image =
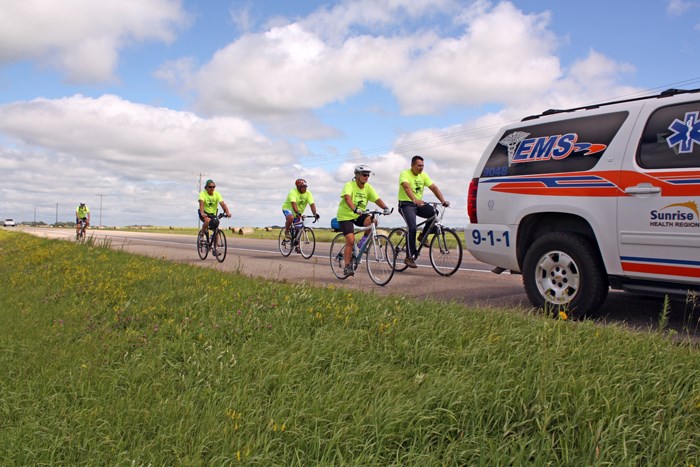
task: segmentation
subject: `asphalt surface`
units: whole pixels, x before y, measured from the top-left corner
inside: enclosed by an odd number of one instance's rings
[[[228,255],[223,263],[218,263],[211,255],[203,262],[197,255],[194,236],[187,235],[124,231],[90,230],[89,235],[99,242],[107,238],[113,248],[156,257],[175,262],[245,274],[251,276],[289,282],[301,282],[322,286],[334,286],[373,292],[458,302],[470,306],[488,309],[509,308],[517,312],[526,312],[532,309],[523,289],[521,276],[506,273],[499,275],[491,273],[488,266],[477,261],[466,251],[460,269],[451,277],[441,277],[431,268],[426,251],[418,261],[419,268],[395,273],[390,283],[381,288],[371,281],[363,264],[357,269],[356,276],[341,281],[332,274],[329,262],[329,244],[318,242],[312,259],[305,260],[296,252],[285,258],[279,253],[276,240],[251,239],[228,232]],[[596,320],[601,323],[624,325],[644,331],[656,329],[663,306],[663,299],[638,296],[611,290]],[[700,302],[692,317],[690,307],[682,301],[672,301],[668,327],[682,334],[700,335],[699,329]],[[70,229],[36,228],[21,228],[25,231],[44,237],[74,240],[75,231]]]

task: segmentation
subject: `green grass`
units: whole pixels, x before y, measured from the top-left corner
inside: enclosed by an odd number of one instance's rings
[[[5,465],[219,465],[226,464],[289,465],[696,465],[700,457],[700,357],[695,346],[655,333],[633,333],[619,327],[545,318],[539,315],[419,301],[339,289],[270,282],[113,251],[90,242],[81,245],[0,230],[0,280],[2,284],[0,324],[0,458]]]

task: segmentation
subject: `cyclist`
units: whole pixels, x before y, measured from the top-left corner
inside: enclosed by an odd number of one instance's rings
[[[445,200],[439,188],[424,171],[424,159],[416,154],[411,161],[411,168],[401,172],[399,178],[399,190],[398,194],[399,210],[407,225],[408,230],[407,247],[407,253],[404,263],[411,268],[417,268],[415,261],[416,255],[416,217],[429,218],[435,215],[435,209],[423,201],[424,188],[428,187],[436,196],[443,206],[447,207],[451,204]],[[419,238],[426,234],[425,227]]]
[[[90,214],[89,209],[84,202],[82,201],[76,209],[76,238],[79,234],[81,226],[80,225],[81,221],[85,221],[86,229],[90,223]]]
[[[201,191],[199,195],[199,204],[198,215],[203,224],[201,232],[205,234],[210,225],[212,219],[218,222],[216,218],[219,203],[224,211],[228,219],[232,216],[219,191],[215,191],[216,186],[212,179],[208,179],[205,184],[205,190]],[[214,251],[214,255],[218,257],[218,252]]]
[[[312,194],[308,189],[308,185],[305,179],[296,179],[294,188],[290,190],[285,201],[282,206],[282,211],[285,218],[285,238],[290,240],[289,229],[292,223],[298,220],[305,210],[307,205],[310,206],[312,213],[317,220],[320,217],[316,209]]]
[[[361,214],[367,207],[369,201],[373,202],[383,209],[386,216],[391,211],[368,182],[371,172],[367,165],[362,164],[355,167],[354,171],[355,177],[344,185],[341,195],[337,213],[337,217],[340,227],[345,239],[344,258],[345,265],[344,272],[346,276],[353,276],[354,272],[351,264],[353,247],[355,239],[354,226],[365,227],[370,226],[371,218],[368,214]],[[366,231],[360,245],[366,240],[371,231]]]

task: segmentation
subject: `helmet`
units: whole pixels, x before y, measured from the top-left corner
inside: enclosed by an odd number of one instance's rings
[[[371,171],[369,166],[364,164],[360,164],[355,167],[354,172],[356,174],[363,172],[369,172]]]
[[[308,186],[306,180],[302,179],[297,179],[295,182],[296,187],[299,189],[304,188]]]
[[[85,204],[86,203],[82,202],[81,201],[80,206],[85,206]]]

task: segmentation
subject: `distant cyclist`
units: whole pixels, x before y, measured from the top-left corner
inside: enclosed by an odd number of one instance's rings
[[[199,204],[198,215],[203,224],[201,232],[205,234],[208,228],[212,219],[216,219],[219,203],[229,219],[231,214],[226,204],[223,200],[222,195],[217,191],[215,191],[216,185],[210,178],[205,184],[205,190],[201,191],[199,195]]]
[[[79,235],[81,226],[81,221],[85,222],[86,229],[90,223],[90,214],[89,209],[84,202],[81,202],[76,209],[76,237]]]
[[[371,172],[368,165],[357,165],[354,170],[355,177],[344,185],[337,213],[337,219],[345,239],[344,258],[345,265],[344,272],[346,276],[355,275],[351,263],[353,246],[355,241],[354,226],[365,227],[370,226],[371,218],[368,214],[360,214],[366,210],[369,200],[384,209],[384,214],[388,215],[391,211],[368,182]],[[366,231],[361,242],[366,240],[370,232]]]
[[[399,205],[399,210],[408,227],[407,254],[404,262],[408,267],[416,268],[415,260],[416,250],[416,217],[429,218],[435,214],[435,209],[423,201],[424,187],[429,188],[446,208],[450,203],[445,200],[440,190],[424,171],[424,159],[416,154],[411,161],[411,168],[400,172],[398,197]],[[422,235],[426,234],[425,230]]]
[[[303,214],[307,206],[310,206],[312,213],[317,220],[320,217],[316,210],[316,208],[312,194],[308,189],[308,185],[305,179],[296,179],[294,188],[290,190],[285,201],[282,206],[282,211],[285,218],[285,238],[290,239],[289,231],[291,224]]]

